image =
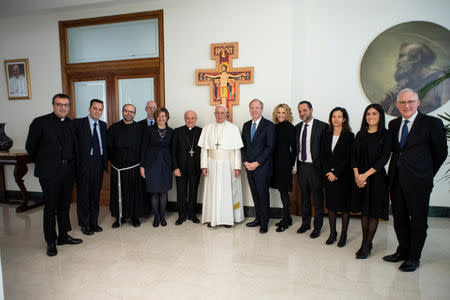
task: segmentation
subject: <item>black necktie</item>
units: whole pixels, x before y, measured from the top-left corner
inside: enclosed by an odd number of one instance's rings
[[[100,145],[99,141],[99,137],[97,131],[97,122],[94,123],[93,135],[92,148],[93,150],[92,155],[95,157],[100,157],[101,155]]]

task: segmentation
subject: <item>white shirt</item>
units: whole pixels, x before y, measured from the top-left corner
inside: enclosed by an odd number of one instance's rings
[[[408,130],[408,134],[410,133],[411,129],[416,117],[417,117],[418,113],[418,111],[415,111],[417,112],[408,119],[406,120],[410,121],[407,123]],[[401,138],[401,134],[405,119],[406,118],[402,117],[402,121],[400,125],[400,128],[398,134],[398,140],[400,143]]]
[[[313,117],[308,123],[303,122],[303,124],[302,128],[300,132],[299,141],[299,147],[298,160],[301,161],[301,149],[302,136],[305,125],[306,123],[308,126],[306,136],[306,158],[305,162],[312,163],[311,146],[311,134],[314,121]]]
[[[100,125],[99,120],[95,121],[88,115],[88,118],[91,130],[91,134],[93,135],[94,133],[93,131],[94,127],[94,123],[97,122],[97,128],[96,126],[97,133],[99,138],[100,150],[101,155],[103,155],[103,149],[101,133],[100,129]],[[93,150],[91,147],[90,153],[91,155],[93,154]]]
[[[331,151],[333,152],[336,145],[338,141],[340,136],[335,136],[334,134],[332,138]]]
[[[262,115],[258,120],[254,121],[252,119],[252,124],[251,129],[253,127],[253,123],[256,123],[256,126],[255,131],[256,131],[262,118]]]

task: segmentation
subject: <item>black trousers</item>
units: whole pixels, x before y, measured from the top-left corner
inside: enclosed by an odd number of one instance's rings
[[[182,176],[176,177],[177,193],[177,203],[178,207],[179,217],[187,217],[192,218],[196,216],[195,211],[195,206],[197,202],[197,195],[200,177],[200,172],[194,168],[194,165],[185,169],[180,169]]]
[[[310,163],[302,163],[297,160],[297,166],[298,182],[301,192],[302,221],[302,224],[309,225],[312,217],[311,194],[313,198],[315,216],[314,219],[314,228],[321,229],[323,224],[324,201],[323,186],[321,175],[320,168]]]
[[[77,180],[77,206],[78,222],[81,227],[85,227],[93,225],[98,225],[99,205],[99,200],[103,177],[103,159],[89,159],[86,173],[81,176]]]
[[[255,171],[247,171],[247,176],[252,196],[254,202],[256,218],[261,224],[261,226],[267,226],[269,221],[270,213],[270,199],[269,192],[270,176],[266,170],[260,170],[256,169]]]
[[[399,250],[401,254],[406,256],[412,260],[419,260],[426,239],[428,226],[427,222],[429,202],[432,186],[426,187],[418,185],[405,187],[402,187],[399,181],[398,175],[396,175],[393,183],[390,189],[391,193],[391,202],[394,221],[394,227],[399,244]]]
[[[59,165],[57,171],[57,176],[48,179],[38,178],[43,192],[44,202],[43,225],[45,239],[47,243],[55,242],[57,238],[56,227],[56,219],[58,224],[58,232],[59,236],[64,236],[72,229],[71,227],[69,215],[70,204],[72,200],[72,193],[74,184],[75,172],[74,166],[70,164]]]

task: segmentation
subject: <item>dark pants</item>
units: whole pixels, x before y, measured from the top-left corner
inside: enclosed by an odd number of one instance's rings
[[[58,223],[58,232],[59,236],[65,236],[69,230],[71,232],[71,227],[69,215],[70,204],[72,200],[72,194],[74,182],[74,166],[69,164],[58,166],[57,174],[54,178],[46,179],[39,178],[39,180],[43,193],[45,207],[44,205],[43,224],[44,236],[47,243],[55,242],[57,238],[56,228],[56,218]]]
[[[99,200],[103,177],[103,159],[89,159],[88,162],[87,171],[77,179],[77,206],[78,222],[81,227],[85,227],[93,225],[98,225],[99,205]]]
[[[428,226],[427,222],[429,202],[432,187],[423,187],[419,185],[404,187],[401,186],[397,174],[390,189],[391,193],[392,210],[394,221],[394,227],[399,243],[399,250],[401,254],[412,260],[419,260],[426,239]]]
[[[197,202],[197,194],[199,183],[200,177],[200,173],[194,169],[193,165],[192,168],[180,169],[182,176],[176,177],[177,191],[177,201],[179,216],[180,218],[187,217],[192,218],[196,216],[195,211],[195,206]]]
[[[252,196],[254,202],[256,218],[255,219],[261,223],[261,226],[267,226],[269,221],[270,209],[270,202],[269,189],[270,177],[264,168],[260,170],[256,169],[255,171],[248,171],[247,174],[249,184]]]
[[[309,225],[312,217],[311,194],[313,198],[315,216],[314,219],[314,228],[321,229],[323,224],[324,199],[323,188],[323,184],[322,184],[320,168],[310,163],[302,163],[298,161],[298,166],[297,170],[298,178],[298,182],[301,192],[302,221],[302,224]]]

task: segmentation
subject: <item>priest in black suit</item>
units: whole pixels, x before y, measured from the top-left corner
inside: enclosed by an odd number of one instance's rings
[[[107,127],[106,123],[100,120],[104,106],[102,100],[94,99],[90,101],[89,114],[87,117],[74,120],[75,125],[74,127],[77,144],[77,178],[76,182],[77,186],[77,204],[78,222],[84,235],[91,235],[95,232],[101,232],[102,228],[98,225],[99,205],[99,200],[103,177],[103,171],[107,171]]]
[[[43,192],[44,204],[43,222],[44,236],[47,243],[47,256],[53,256],[57,255],[56,241],[58,245],[69,244],[79,244],[83,240],[72,238],[68,233],[71,229],[69,212],[75,176],[76,143],[74,137],[72,126],[72,122],[67,116],[70,110],[70,100],[68,96],[63,94],[57,94],[52,98],[53,109],[53,113],[48,114],[34,119],[30,126],[25,148],[29,154],[31,161],[35,163],[35,170],[34,175],[38,177]],[[58,238],[56,231],[56,219],[58,223]]]
[[[195,208],[197,201],[197,194],[201,172],[200,163],[200,148],[198,144],[199,139],[202,129],[196,126],[197,116],[195,111],[190,110],[185,112],[184,117],[185,121],[185,125],[175,129],[172,141],[172,154],[173,172],[176,178],[177,188],[177,200],[179,216],[175,224],[180,226],[187,218],[196,223],[200,223],[200,220],[196,217]]]
[[[272,122],[262,117],[263,108],[263,104],[259,99],[255,99],[250,102],[249,106],[250,114],[252,119],[245,123],[242,130],[242,138],[244,146],[241,150],[242,156],[242,160],[247,172],[247,176],[251,191],[255,207],[255,220],[246,224],[247,227],[253,227],[260,226],[260,233],[267,233],[268,227],[270,208],[269,186],[272,173],[272,153],[274,148],[275,138],[275,127]]]
[[[392,211],[394,219],[394,227],[399,244],[396,253],[383,257],[384,261],[395,262],[404,261],[399,269],[406,272],[414,271],[419,267],[421,254],[426,238],[428,225],[427,221],[430,196],[433,188],[433,179],[439,169],[444,162],[448,153],[445,129],[440,119],[422,114],[418,110],[420,103],[417,92],[411,89],[405,89],[399,92],[396,105],[402,116],[389,122],[389,131],[391,135],[393,148],[388,173],[391,196]]]

